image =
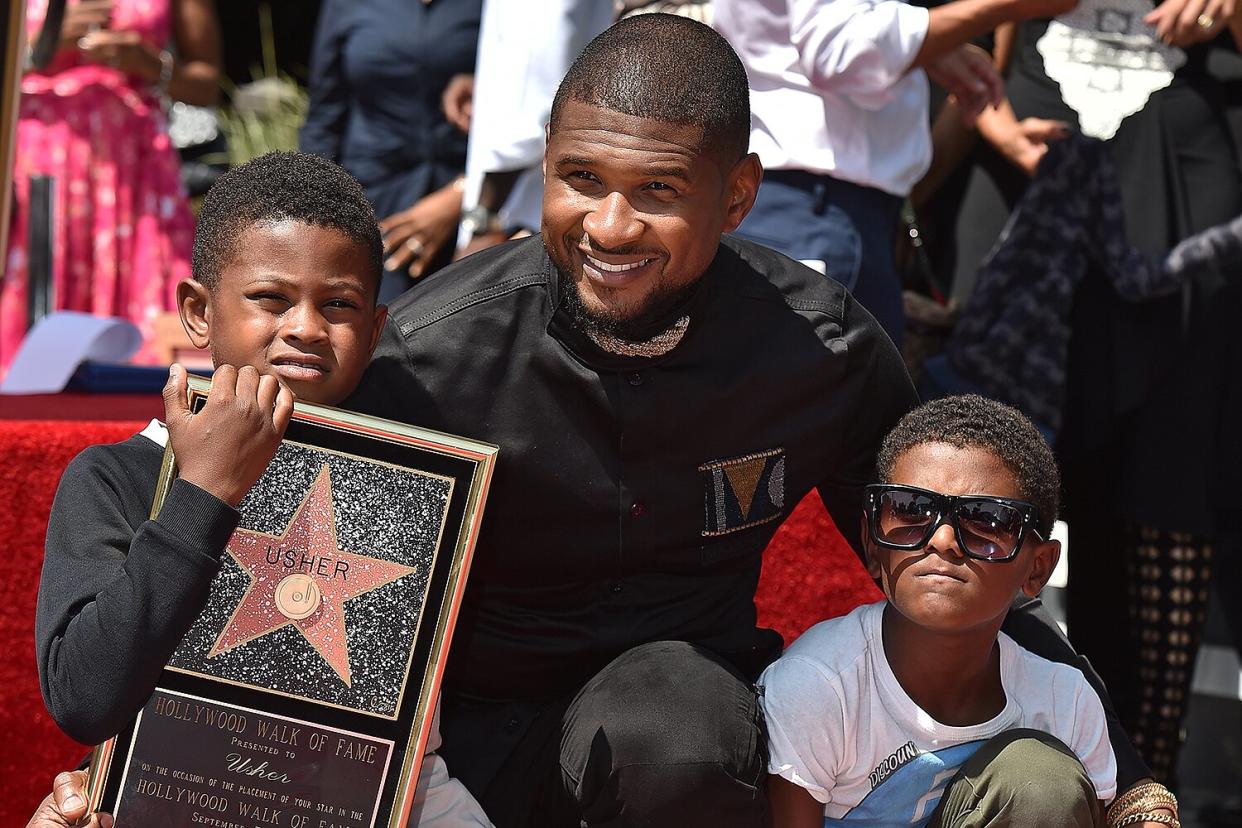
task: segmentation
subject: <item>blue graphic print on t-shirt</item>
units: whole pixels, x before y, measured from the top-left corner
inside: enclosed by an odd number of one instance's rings
[[[824,828],[835,826],[889,828],[918,828],[925,825],[942,797],[950,780],[983,743],[982,739],[945,748],[938,751],[921,753],[884,778],[862,801],[841,818],[824,818]]]

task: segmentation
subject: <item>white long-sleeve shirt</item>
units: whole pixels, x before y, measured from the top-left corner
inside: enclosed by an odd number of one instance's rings
[[[555,92],[567,70],[584,46],[611,23],[615,7],[607,0],[486,0],[483,9],[475,77],[473,114],[467,155],[465,205],[476,205],[483,175],[490,172],[524,170],[501,212],[502,224],[536,230],[540,227],[543,181],[540,167],[544,149],[544,133]],[[469,239],[459,238],[460,245]]]
[[[900,196],[906,196],[931,163],[931,146],[928,122],[929,90],[924,72],[908,69],[927,35],[929,11],[897,0],[714,0],[714,25],[734,47],[746,68],[751,86],[752,127],[751,146],[767,169],[798,169],[826,175]]]
[[[439,729],[440,708],[437,702],[434,714],[433,726],[417,782],[412,814],[407,824],[408,828],[492,828],[492,824],[479,804],[459,781],[450,775],[446,764],[436,751],[441,746],[441,737]]]

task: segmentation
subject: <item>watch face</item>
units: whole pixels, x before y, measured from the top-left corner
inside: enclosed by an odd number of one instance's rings
[[[476,205],[464,211],[461,224],[466,234],[472,237],[488,232],[500,230],[499,214],[481,205]]]

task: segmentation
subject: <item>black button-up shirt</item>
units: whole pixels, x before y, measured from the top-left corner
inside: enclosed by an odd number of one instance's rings
[[[753,600],[763,550],[783,519],[810,489],[817,486],[839,527],[856,542],[863,484],[869,481],[880,439],[917,400],[898,353],[880,327],[838,284],[759,246],[726,240],[688,305],[689,326],[680,344],[661,358],[623,357],[602,351],[578,331],[559,307],[558,278],[538,237],[479,254],[420,285],[394,304],[373,365],[350,407],[498,444],[501,450],[453,648],[449,684],[486,698],[532,700],[570,693],[615,656],[638,643],[667,639],[696,641],[750,669],[755,651],[769,649],[771,639],[756,630]]]

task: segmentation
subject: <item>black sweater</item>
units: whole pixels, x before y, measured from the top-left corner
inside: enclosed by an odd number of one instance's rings
[[[197,487],[176,479],[157,519],[149,519],[163,448],[139,434],[122,443],[89,447],[72,461],[61,480],[50,515],[35,625],[37,655],[43,698],[54,720],[70,737],[91,745],[113,736],[133,719],[150,695],[166,662],[204,605],[227,541],[240,519],[235,509]]]

